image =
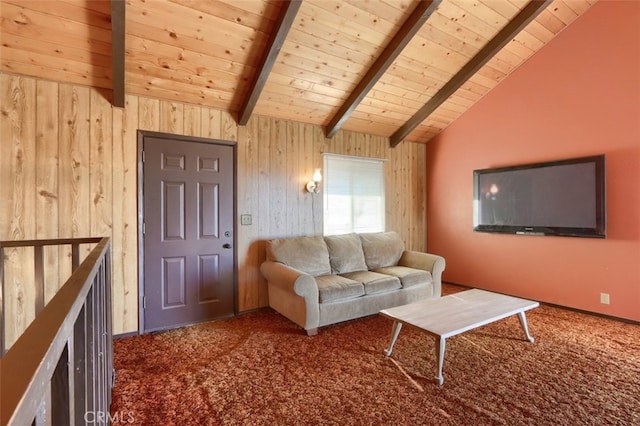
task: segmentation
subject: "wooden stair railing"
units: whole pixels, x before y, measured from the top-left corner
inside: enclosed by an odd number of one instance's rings
[[[82,239],[18,241],[0,242],[0,292],[4,297],[4,249],[10,247],[34,247],[35,258],[34,262],[36,289],[36,317],[5,354],[4,352],[4,331],[0,337],[3,356],[0,360],[0,425],[64,425],[109,424],[109,411],[114,377],[113,368],[110,242],[109,238],[86,238]],[[72,275],[49,302],[44,306],[43,246],[71,244],[73,271]],[[98,243],[79,266],[79,244]],[[0,330],[6,326],[3,307],[5,300],[2,296],[0,318]]]

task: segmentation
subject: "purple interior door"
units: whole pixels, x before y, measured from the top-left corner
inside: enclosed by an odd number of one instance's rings
[[[145,332],[179,326],[234,315],[235,266],[234,249],[234,151],[231,145],[195,142],[172,136],[165,137],[144,135],[143,143],[144,257],[143,307],[144,311],[143,328]]]

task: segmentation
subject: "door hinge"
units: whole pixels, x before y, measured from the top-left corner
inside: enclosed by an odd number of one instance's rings
[[[145,151],[142,151],[141,154],[142,158],[142,162],[145,163],[145,158],[146,160],[145,155]]]
[[[143,309],[146,309],[147,305],[146,307],[147,304],[146,303],[146,296],[143,296]]]
[[[146,231],[146,223],[143,222],[142,227],[142,234],[145,235]]]

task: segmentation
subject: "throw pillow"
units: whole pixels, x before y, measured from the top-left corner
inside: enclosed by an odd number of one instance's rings
[[[400,259],[404,250],[404,244],[397,232],[389,231],[390,232],[370,233],[360,234],[365,260],[369,270],[390,266],[395,266]]]
[[[325,239],[329,252],[330,263],[333,274],[340,274],[358,271],[367,271],[367,266],[365,260],[360,238],[356,233],[349,234],[326,236]]]
[[[329,253],[325,242],[322,236],[316,236],[314,237],[302,237],[275,239],[267,242],[266,251],[267,260],[275,261],[283,263],[289,266],[314,276],[325,275],[331,273],[331,267],[329,261]]]

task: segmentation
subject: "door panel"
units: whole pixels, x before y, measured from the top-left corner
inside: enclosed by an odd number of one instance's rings
[[[234,315],[235,260],[233,247],[234,217],[234,160],[233,147],[228,145],[187,141],[171,137],[159,137],[144,135],[143,146],[145,160],[143,166],[144,232],[144,331],[162,329]]]
[[[200,232],[199,237],[202,238],[219,238],[219,230],[218,226],[219,220],[218,214],[219,208],[219,188],[217,185],[206,183],[199,183],[198,186],[199,190],[198,195],[198,220],[199,226],[198,228]]]
[[[186,208],[184,204],[185,200],[185,182],[169,182],[161,181],[162,191],[162,202],[161,211],[163,214],[162,221],[163,225],[162,228],[163,234],[161,238],[162,241],[175,240],[184,240],[186,231],[184,217]]]
[[[161,300],[163,309],[185,306],[185,296],[186,292],[185,283],[185,257],[179,257],[175,258],[162,258],[164,266],[162,280],[162,298]]]

